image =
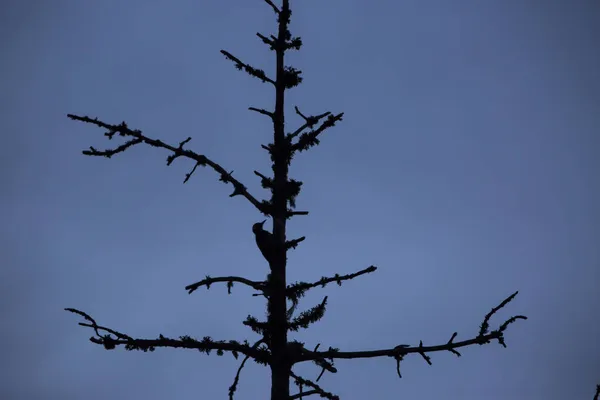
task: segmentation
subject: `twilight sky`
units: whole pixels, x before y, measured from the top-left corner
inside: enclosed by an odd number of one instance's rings
[[[377,264],[379,271],[338,287],[314,290],[300,306],[307,309],[329,294],[329,309],[323,320],[296,337],[308,344],[350,350],[387,348],[404,343],[443,344],[455,330],[461,340],[475,335],[484,315],[515,289],[521,294],[493,320],[493,328],[515,313],[530,317],[513,325],[506,334],[507,350],[496,344],[465,349],[460,359],[449,353],[433,353],[430,367],[418,356],[406,357],[399,381],[392,358],[338,362],[339,374],[323,376],[320,384],[345,400],[432,399],[591,399],[600,377],[600,138],[600,5],[594,0],[376,0],[293,1],[292,33],[303,38],[305,46],[287,60],[304,71],[305,83],[288,93],[288,110],[297,105],[308,114],[345,111],[344,121],[323,136],[322,145],[296,157],[290,174],[305,183],[297,205],[311,214],[291,220],[289,237],[308,236],[290,256],[289,278],[308,281]],[[199,170],[188,184],[181,184],[192,163],[184,161],[165,167],[166,151],[140,146],[110,160],[82,156],[81,149],[110,146],[98,128],[67,120],[66,113],[90,115],[114,124],[126,120],[131,127],[174,144],[191,135],[190,147],[229,168],[260,198],[268,195],[252,171],[270,172],[268,155],[259,147],[272,137],[269,119],[246,110],[248,106],[271,108],[274,100],[272,88],[238,71],[219,52],[220,48],[271,73],[275,56],[253,35],[275,33],[275,15],[262,0],[199,1],[195,0],[9,1],[0,5],[0,119],[2,123],[0,305],[0,398],[13,400],[188,399],[225,399],[239,362],[230,357],[206,356],[190,350],[159,349],[153,353],[108,351],[87,341],[93,332],[77,325],[79,318],[62,310],[70,306],[89,312],[98,322],[137,337],[192,335],[255,341],[257,336],[240,323],[249,314],[264,316],[264,301],[238,285],[228,297],[222,284],[188,295],[183,287],[206,276],[239,275],[261,280],[268,270],[253,242],[251,225],[262,218],[244,198],[228,198],[230,191],[210,168]],[[250,363],[241,377],[237,400],[267,398],[270,370]],[[312,380],[320,371],[309,364],[296,370]],[[288,132],[302,122],[289,112]]]

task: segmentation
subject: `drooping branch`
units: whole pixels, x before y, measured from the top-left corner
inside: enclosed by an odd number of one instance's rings
[[[449,351],[458,356],[461,356],[457,349],[475,344],[482,345],[490,343],[493,340],[497,340],[502,346],[506,347],[504,340],[504,333],[509,325],[519,319],[525,320],[528,318],[521,315],[513,316],[503,323],[498,329],[488,333],[482,328],[489,326],[489,319],[501,308],[510,302],[519,292],[515,292],[501,303],[498,307],[493,308],[491,312],[486,315],[483,322],[478,335],[471,339],[459,342],[453,342],[458,333],[454,332],[450,339],[446,344],[430,346],[424,346],[421,341],[419,346],[399,345],[393,348],[378,350],[347,352],[331,349],[327,351],[320,352],[314,351],[315,352],[306,351],[296,357],[294,362],[313,361],[319,359],[352,359],[382,357],[392,357],[396,359],[397,363],[397,372],[400,377],[399,365],[404,356],[411,353],[417,353],[421,355],[427,363],[431,364],[431,360],[427,353],[443,351]]]
[[[324,287],[328,284],[334,282],[341,286],[343,281],[350,280],[362,275],[376,271],[378,267],[370,266],[355,273],[344,275],[337,274],[332,277],[323,277],[318,281],[311,283],[301,282],[297,282],[288,286],[286,290],[288,298],[289,298],[293,301],[303,297],[309,289],[319,286]]]
[[[232,400],[235,393],[237,389],[237,385],[238,385],[241,372],[247,361],[250,357],[246,355],[242,361],[237,371],[235,376],[234,381],[230,387],[229,388],[229,399]],[[265,342],[265,340],[264,339],[260,339],[251,347],[254,349],[258,349],[259,346]]]
[[[209,355],[214,349],[218,355],[222,355],[226,352],[231,352],[234,357],[238,358],[239,354],[243,354],[253,359],[258,363],[265,365],[269,362],[270,352],[265,349],[254,348],[246,342],[242,343],[234,340],[227,341],[221,340],[216,341],[207,336],[200,340],[193,339],[189,336],[182,336],[177,339],[167,338],[161,334],[158,339],[137,339],[113,329],[98,325],[94,319],[86,313],[76,309],[70,308],[65,308],[65,310],[81,316],[90,323],[79,322],[80,326],[88,327],[94,330],[96,336],[92,336],[90,339],[93,343],[101,345],[108,350],[114,349],[121,344],[128,350],[154,351],[158,347],[164,347],[194,349]],[[100,332],[107,332],[105,335]]]
[[[187,182],[198,166],[209,166],[220,175],[220,181],[233,184],[234,190],[230,197],[240,195],[244,197],[262,213],[269,216],[269,210],[264,201],[260,202],[248,192],[247,188],[239,181],[231,176],[232,172],[227,172],[222,166],[203,155],[198,154],[182,147],[192,139],[189,137],[180,143],[178,147],[172,146],[157,139],[153,139],[146,136],[139,130],[130,130],[125,122],[117,125],[108,124],[95,118],[93,119],[86,116],[80,116],[68,114],[69,119],[92,124],[108,130],[104,135],[110,140],[118,133],[121,137],[130,137],[131,140],[113,149],[103,150],[98,150],[91,146],[89,150],[84,150],[83,154],[90,156],[101,156],[109,158],[116,154],[120,153],[137,144],[144,143],[154,147],[167,149],[173,153],[167,159],[167,165],[170,165],[173,161],[179,157],[187,158],[195,161],[196,163],[191,172],[187,174],[184,183]]]
[[[294,379],[296,385],[299,387],[300,393],[293,395],[288,398],[293,399],[297,399],[314,394],[319,394],[321,398],[326,398],[330,400],[339,400],[339,396],[333,394],[324,390],[317,384],[307,379],[301,377],[297,375],[293,372],[290,372],[290,376]],[[313,389],[306,392],[302,392],[303,386],[307,386]]]
[[[258,291],[260,291],[264,294],[266,287],[266,281],[253,281],[242,277],[234,276],[219,277],[213,278],[209,276],[206,276],[205,279],[189,285],[185,287],[189,294],[193,293],[195,291],[202,286],[206,286],[207,289],[210,289],[210,286],[214,283],[227,282],[228,294],[231,294],[231,288],[233,287],[233,283],[236,282],[246,285]]]
[[[243,70],[252,76],[264,82],[268,82],[275,86],[275,81],[268,77],[264,71],[253,67],[248,64],[244,63],[236,57],[230,53],[224,50],[219,51],[228,59],[234,62],[237,69],[239,70]]]

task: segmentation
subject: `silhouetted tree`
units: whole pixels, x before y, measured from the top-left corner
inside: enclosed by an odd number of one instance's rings
[[[219,354],[230,351],[236,359],[240,354],[244,356],[233,383],[229,389],[229,397],[233,398],[243,366],[250,359],[271,369],[271,400],[285,400],[301,398],[314,394],[330,399],[339,398],[320,387],[317,382],[324,372],[337,373],[334,363],[336,359],[391,357],[396,360],[397,372],[400,377],[400,361],[409,354],[418,354],[431,365],[430,353],[447,350],[460,357],[459,349],[471,345],[481,345],[496,341],[505,347],[504,334],[510,324],[526,316],[518,315],[510,318],[493,330],[490,330],[490,319],[500,309],[507,305],[518,293],[513,293],[485,315],[476,335],[468,340],[456,341],[457,333],[453,333],[446,343],[428,346],[420,342],[417,346],[401,345],[392,348],[377,350],[345,351],[330,347],[319,352],[319,345],[309,350],[302,342],[288,340],[288,332],[307,328],[323,317],[326,308],[327,296],[320,304],[300,313],[295,312],[301,298],[311,289],[333,283],[340,285],[346,281],[377,270],[372,266],[351,274],[326,277],[312,283],[300,282],[288,284],[286,277],[287,251],[296,246],[306,238],[286,239],[286,223],[289,218],[309,213],[296,210],[295,200],[301,190],[302,182],[292,179],[287,174],[293,156],[318,145],[322,133],[342,120],[343,114],[327,112],[316,115],[305,115],[295,106],[295,112],[303,121],[302,126],[290,133],[285,133],[284,104],[286,90],[302,83],[301,71],[284,64],[285,52],[301,49],[302,38],[292,36],[288,28],[291,15],[289,0],[283,0],[279,7],[270,0],[264,0],[277,17],[278,27],[276,35],[255,34],[276,54],[276,76],[272,77],[244,62],[227,51],[221,50],[222,54],[241,70],[265,83],[272,85],[275,91],[275,105],[273,110],[248,108],[273,120],[273,142],[261,147],[269,153],[272,163],[272,177],[253,171],[261,180],[262,187],[271,192],[271,200],[259,200],[251,194],[244,185],[222,166],[206,156],[194,152],[186,147],[190,137],[174,145],[146,136],[139,130],[129,128],[126,123],[112,124],[93,118],[68,114],[70,119],[95,125],[106,130],[105,136],[110,140],[116,135],[126,139],[124,143],[112,149],[100,150],[91,147],[82,153],[89,156],[101,156],[109,158],[136,145],[144,144],[168,150],[167,166],[180,157],[195,161],[195,165],[185,177],[184,183],[188,181],[198,166],[209,167],[219,175],[221,181],[234,187],[230,197],[241,196],[250,202],[258,212],[273,220],[273,233],[264,232],[261,224],[255,224],[253,229],[262,253],[269,259],[270,271],[264,281],[254,281],[238,276],[208,277],[185,288],[190,294],[201,287],[226,282],[229,292],[234,283],[241,283],[254,289],[267,300],[267,321],[260,321],[250,315],[243,323],[259,335],[259,340],[252,344],[247,341],[217,340],[208,337],[198,340],[186,335],[175,339],[160,335],[155,339],[139,339],[100,325],[88,314],[72,308],[65,309],[83,317],[86,321],[79,324],[92,329],[96,335],[89,340],[110,350],[122,345],[127,350],[153,351],[157,347],[167,347],[196,349],[209,354],[213,349]],[[321,370],[317,379],[311,380],[297,375],[293,370],[294,365],[311,361]],[[298,393],[290,395],[290,377],[299,388]]]

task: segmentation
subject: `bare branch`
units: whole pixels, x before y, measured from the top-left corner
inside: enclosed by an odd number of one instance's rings
[[[263,0],[272,7],[276,14],[279,14],[280,12],[280,11],[276,5],[270,0]]]
[[[277,50],[277,38],[272,35],[271,34],[271,38],[268,38],[260,33],[256,33],[256,36],[260,38],[262,42],[270,46],[270,50]]]
[[[68,114],[69,119],[92,124],[108,130],[105,134],[110,141],[116,133],[123,137],[131,137],[132,139],[124,144],[113,149],[100,151],[92,147],[82,153],[89,156],[101,156],[110,158],[114,155],[122,152],[134,145],[141,143],[145,143],[154,147],[166,149],[174,153],[167,158],[167,165],[170,165],[177,157],[182,157],[194,160],[196,164],[191,172],[187,174],[184,182],[188,181],[198,165],[203,166],[209,166],[218,173],[220,174],[220,180],[226,183],[231,183],[234,188],[234,192],[229,197],[240,195],[244,197],[254,205],[259,211],[265,215],[269,215],[263,204],[250,194],[245,186],[236,179],[232,177],[231,172],[227,172],[222,166],[203,155],[198,154],[190,150],[185,149],[182,147],[192,139],[189,137],[180,143],[178,147],[173,146],[165,143],[160,140],[150,138],[142,134],[142,130],[130,130],[125,122],[118,125],[112,125],[101,121],[96,118],[93,119],[86,116],[80,116]]]
[[[264,109],[261,109],[253,107],[249,107],[248,109],[267,116],[271,118],[271,120],[274,116],[274,114]]]
[[[314,394],[318,394],[322,397],[331,400],[339,400],[339,396],[333,394],[324,390],[317,384],[307,379],[301,377],[290,371],[290,376],[295,380],[295,384],[300,387],[300,393],[289,397],[295,399],[303,397],[305,395]],[[308,392],[302,393],[302,386],[307,386],[312,388],[312,390]]]
[[[596,392],[594,397],[593,400],[599,400],[600,398],[600,385],[597,385],[596,388]]]
[[[307,397],[314,394],[319,394],[321,393],[317,390],[315,389],[304,392],[300,392],[296,394],[292,395],[290,395],[289,399],[292,400],[296,399],[300,399],[304,397]]]
[[[158,347],[168,347],[177,348],[196,349],[207,354],[214,350],[221,356],[225,351],[230,352],[236,359],[240,353],[252,358],[258,362],[264,364],[269,362],[269,352],[264,349],[253,348],[246,342],[243,344],[234,340],[227,341],[221,340],[216,341],[207,336],[200,340],[193,339],[189,336],[181,336],[177,339],[167,338],[161,334],[158,339],[135,339],[130,336],[112,329],[98,325],[94,319],[86,313],[76,309],[70,308],[65,308],[65,310],[81,316],[91,323],[79,323],[80,326],[88,327],[93,329],[96,335],[89,338],[93,343],[101,345],[108,350],[114,349],[120,345],[124,345],[126,350],[154,351]],[[107,332],[107,334],[101,334],[100,331]]]
[[[310,213],[307,211],[300,211],[288,210],[286,214],[286,218],[288,219],[296,215],[307,215]]]
[[[301,117],[305,120],[307,127],[311,128],[317,123],[318,123],[319,119],[330,114],[330,112],[325,113],[320,116],[311,116],[307,117],[301,112],[297,106],[295,106],[295,112]]]
[[[325,371],[331,372],[332,373],[336,373],[338,372],[336,368],[335,367],[334,362],[331,358],[331,360],[321,359],[317,359],[312,361],[321,368],[321,371],[318,377],[317,376],[316,382],[318,382],[321,378]],[[320,343],[315,346],[313,352],[317,351],[320,345]],[[331,346],[329,350],[332,350]]]
[[[319,286],[324,287],[329,283],[336,282],[340,287],[343,281],[350,280],[362,275],[376,271],[378,267],[372,266],[368,267],[355,273],[339,276],[341,275],[337,274],[333,277],[323,277],[318,281],[311,283],[301,282],[297,282],[293,284],[288,286],[286,290],[288,297],[302,297],[306,291],[312,288]]]
[[[242,70],[242,69],[250,75],[257,78],[263,82],[268,82],[275,85],[275,81],[265,75],[267,74],[262,70],[252,67],[249,65],[244,63],[236,57],[230,53],[224,50],[219,51],[227,58],[235,63],[236,69]]]
[[[492,309],[484,318],[484,320],[480,327],[479,336],[482,336],[488,332],[489,328],[489,321],[492,316],[511,301],[515,298],[518,293],[518,291],[509,296],[504,300],[496,307],[492,308]]]
[[[429,353],[443,351],[449,351],[458,356],[461,354],[455,349],[476,344],[482,345],[490,343],[492,340],[496,340],[505,347],[504,338],[504,333],[509,324],[519,319],[526,320],[527,317],[520,315],[511,318],[500,325],[499,329],[483,335],[479,334],[477,337],[467,340],[459,342],[454,342],[454,338],[458,334],[454,333],[446,344],[431,346],[423,346],[422,342],[417,346],[411,347],[407,345],[400,345],[390,349],[375,350],[369,351],[343,352],[336,349],[331,349],[324,352],[316,352],[305,351],[294,362],[313,361],[319,359],[346,359],[369,358],[389,356],[396,359],[399,367],[399,363],[405,355],[412,353],[418,353],[424,358],[427,363],[431,364],[430,357],[425,354]],[[486,315],[485,321],[488,321],[490,317],[514,298],[518,292],[516,292],[503,301],[499,306],[494,308],[491,314]]]
[[[451,351],[463,347],[475,344],[484,344],[488,343],[492,340],[497,340],[502,334],[498,331],[494,331],[489,334],[460,342],[448,343],[443,345],[431,346],[421,346],[411,347],[407,345],[401,345],[391,349],[366,351],[348,352],[343,352],[332,350],[325,352],[306,353],[299,362],[313,360],[319,358],[348,359],[367,358],[371,358],[387,356],[391,357],[402,356],[412,353],[425,353],[443,351]],[[523,316],[518,316],[518,319],[527,319]]]
[[[237,389],[237,385],[238,385],[241,372],[246,362],[250,357],[249,356],[245,356],[245,357],[242,361],[237,371],[236,375],[232,384],[229,388],[229,400],[233,400],[233,396],[235,392]],[[265,339],[262,339],[258,341],[252,346],[252,349],[257,349],[261,344],[265,342]]]
[[[291,248],[295,249],[299,243],[300,243],[306,239],[305,235],[304,237],[303,235],[302,237],[288,241],[286,241],[285,245],[286,249],[290,249]]]
[[[227,282],[228,294],[231,294],[231,289],[234,282],[241,283],[259,291],[264,292],[266,285],[266,281],[254,281],[241,277],[233,276],[219,277],[213,278],[207,275],[206,278],[193,284],[191,284],[185,287],[189,294],[193,293],[195,291],[202,286],[206,286],[207,289],[210,289],[210,285],[214,283]]]

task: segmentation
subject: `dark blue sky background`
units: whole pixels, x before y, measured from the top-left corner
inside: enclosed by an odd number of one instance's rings
[[[465,349],[460,360],[448,353],[433,354],[433,367],[416,355],[403,362],[403,380],[397,379],[393,359],[339,361],[339,374],[323,376],[322,386],[346,399],[590,399],[600,378],[600,179],[600,47],[600,8],[596,0],[451,0],[293,1],[292,33],[304,37],[305,48],[288,59],[304,72],[305,83],[288,94],[288,110],[297,105],[308,114],[345,111],[344,121],[323,136],[322,145],[294,159],[291,176],[306,181],[297,206],[311,215],[291,220],[289,237],[307,235],[307,240],[289,256],[290,280],[310,280],[378,265],[379,271],[338,288],[315,289],[301,305],[307,309],[329,294],[328,314],[310,330],[296,336],[311,347],[318,343],[347,350],[386,348],[402,343],[442,344],[457,330],[461,340],[475,335],[484,315],[510,293],[520,289],[520,295],[492,321],[497,324],[514,314],[529,315],[506,333],[508,350],[496,344]],[[175,144],[192,135],[190,147],[229,168],[257,197],[267,197],[253,171],[270,172],[268,155],[259,147],[273,135],[268,118],[248,111],[248,106],[270,108],[274,101],[272,88],[238,71],[218,52],[222,48],[272,74],[274,57],[253,34],[276,32],[273,11],[260,0],[200,1],[18,1],[2,1],[0,83],[2,214],[0,368],[0,399],[225,399],[239,362],[230,357],[205,356],[193,351],[160,349],[153,353],[108,352],[88,341],[92,331],[77,326],[79,318],[62,310],[70,306],[89,312],[98,322],[138,337],[191,335],[219,339],[257,339],[241,322],[249,313],[264,317],[264,302],[240,285],[228,297],[224,285],[188,295],[183,287],[210,274],[262,279],[268,270],[253,242],[251,225],[262,218],[243,198],[227,198],[232,189],[219,182],[213,170],[200,169],[186,186],[181,184],[191,162],[180,161],[166,168],[166,151],[141,146],[111,160],[83,157],[82,148],[109,146],[100,129],[67,120],[66,113],[85,114],[114,123],[125,121],[149,135]],[[266,398],[269,388],[269,370],[251,363],[241,377],[237,400]],[[320,372],[310,365],[297,370],[312,380]],[[302,123],[292,112],[288,114],[288,131]]]

